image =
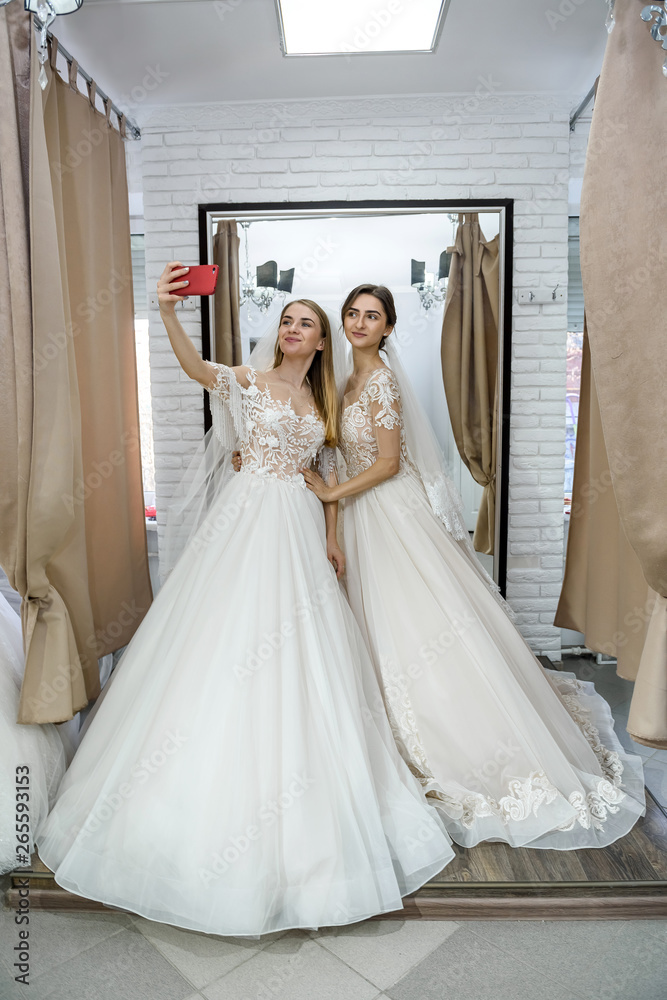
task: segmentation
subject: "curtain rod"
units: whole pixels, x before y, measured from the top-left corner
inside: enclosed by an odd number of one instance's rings
[[[600,77],[598,77],[581,103],[573,113],[570,119],[570,131],[573,131],[577,121],[594,96],[595,96],[597,84]]]
[[[125,117],[125,123],[126,133],[133,139],[141,139],[141,134],[140,129],[117,107],[115,103],[111,102],[111,109],[116,112],[119,119],[121,115]],[[62,44],[58,39],[57,44],[59,52],[64,56],[69,64],[75,59]],[[88,83],[94,83],[93,78],[79,65],[77,60],[77,70]],[[102,100],[110,100],[107,94],[96,84],[96,93],[99,94]],[[41,32],[41,25],[36,16],[33,20],[34,27]],[[47,30],[47,36],[52,42],[55,35],[49,30]]]

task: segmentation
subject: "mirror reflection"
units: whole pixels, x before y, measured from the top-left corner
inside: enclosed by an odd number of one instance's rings
[[[311,214],[252,215],[209,213],[209,259],[221,267],[218,285],[210,303],[210,358],[228,364],[244,364],[256,343],[277,322],[285,302],[302,296],[315,300],[331,314],[337,315],[349,289],[368,281],[390,287],[399,316],[394,338],[400,357],[437,436],[453,480],[462,497],[465,521],[481,564],[500,583],[495,538],[500,477],[499,414],[501,311],[502,210],[473,212],[450,210],[434,212]]]

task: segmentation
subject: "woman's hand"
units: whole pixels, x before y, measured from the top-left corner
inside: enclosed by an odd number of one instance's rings
[[[327,557],[336,571],[337,578],[340,579],[345,571],[345,558],[344,554],[340,548],[335,537],[331,537],[331,539],[327,538]]]
[[[184,267],[179,261],[167,263],[157,283],[157,287],[159,307],[162,313],[174,311],[176,301],[181,301],[189,296],[173,295],[174,290],[182,288],[189,284],[188,280],[183,280],[190,267]]]
[[[307,487],[324,503],[337,501],[336,491],[336,487],[327,485],[319,474],[308,468],[302,468],[300,471],[306,482]]]
[[[239,472],[241,468],[242,464],[241,452],[237,450],[232,452],[232,465],[235,472]]]

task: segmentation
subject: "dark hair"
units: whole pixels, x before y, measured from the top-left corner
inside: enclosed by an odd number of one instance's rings
[[[341,319],[344,325],[345,315],[358,296],[365,294],[372,295],[381,302],[385,312],[387,320],[387,325],[394,328],[397,321],[396,307],[392,293],[386,286],[378,286],[371,283],[365,283],[356,287],[349,293],[344,302],[341,309]],[[387,338],[383,336],[379,345],[379,350],[383,349]]]

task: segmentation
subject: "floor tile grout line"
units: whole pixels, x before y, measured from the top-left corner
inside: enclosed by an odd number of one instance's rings
[[[667,934],[663,931],[663,933],[646,930],[645,934],[659,941],[664,944],[667,944]],[[664,923],[661,920],[660,923]]]
[[[347,968],[358,977],[366,982],[379,992],[378,996],[386,991],[375,983],[371,981],[368,977],[351,966],[344,960],[327,949],[325,945],[321,944],[318,939],[312,939],[326,952],[328,956],[334,958]],[[376,996],[373,1000],[377,1000]],[[396,984],[395,983],[390,985],[392,986]]]
[[[380,990],[380,994],[384,993],[386,989],[391,988],[398,982],[412,971],[451,937],[457,932],[454,933],[434,947],[430,952],[417,962],[412,965],[406,972],[401,975],[400,979],[395,981],[384,989],[379,987],[356,969],[349,965],[344,959],[332,952],[323,944],[319,945],[330,955],[338,959],[345,965],[362,978],[366,980],[371,985]],[[459,930],[462,924],[458,924],[456,929]],[[320,944],[319,939],[314,939],[316,943]]]
[[[224,974],[205,986],[199,987],[199,991],[200,991],[215,983],[220,982],[243,965],[255,958],[274,942],[267,942],[256,954],[251,956],[247,959],[240,963],[228,972]],[[379,987],[347,964],[344,960],[340,959],[327,950],[327,955],[336,959],[351,970],[355,974],[366,981],[374,988],[380,992],[371,1000],[377,1000],[377,996],[381,995],[383,991]],[[315,941],[315,943],[320,943],[309,935],[307,939],[303,939],[301,943],[305,944],[307,940]],[[302,930],[302,928],[294,928],[294,930]],[[285,930],[285,934],[289,933],[289,930]]]
[[[135,929],[179,974],[198,993],[212,985],[223,980],[238,968],[255,958],[271,944],[275,942],[267,942],[258,949],[260,950],[241,961],[231,969],[201,986],[194,984],[187,974],[176,965],[141,929],[135,925]],[[166,925],[164,926],[175,927],[180,930],[188,930],[185,928],[178,928],[177,925]],[[200,932],[194,931],[193,933],[202,934],[206,932]],[[204,935],[208,938],[212,935]],[[139,918],[141,919],[148,920],[148,918]],[[221,934],[217,937],[224,937]]]
[[[135,931],[142,935],[147,944],[149,944],[178,974],[193,989],[195,994],[199,994],[201,989],[205,987],[197,987],[182,969],[178,968],[170,958],[152,941],[144,935],[140,929],[135,927]]]
[[[222,981],[238,969],[240,968],[248,962],[253,960],[274,942],[266,942],[256,953],[244,959],[227,972],[206,984],[206,985],[198,988],[200,991],[207,988],[215,983]],[[280,938],[275,939],[280,941]]]
[[[81,950],[71,955],[62,961],[49,965],[48,972],[50,972],[63,966],[89,951],[107,941],[112,937],[131,928],[125,926],[120,928],[96,942]],[[38,981],[45,974],[43,973],[36,977]],[[54,913],[58,911],[50,911]],[[34,948],[34,943],[32,947]]]
[[[470,927],[471,933],[475,934],[486,946],[490,945],[503,954],[520,963],[528,970],[535,972],[535,967],[523,961],[520,956],[501,947],[491,942],[472,927]],[[547,979],[560,989],[565,989],[580,1000],[596,1000],[591,996],[582,994],[567,984],[559,982],[553,979],[551,975],[543,971],[538,974]],[[488,923],[494,923],[494,921],[488,921]],[[506,924],[506,921],[501,922]]]
[[[663,804],[651,790],[648,786],[645,785],[645,789],[646,793],[650,796],[654,803],[667,819],[667,804]]]

